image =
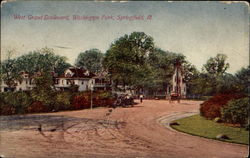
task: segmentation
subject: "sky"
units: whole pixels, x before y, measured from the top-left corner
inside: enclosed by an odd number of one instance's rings
[[[196,66],[199,71],[209,58],[216,56],[217,53],[227,54],[230,67],[228,73],[235,73],[243,67],[249,66],[249,6],[245,3],[233,3],[229,4],[218,2],[167,2],[161,1],[155,2],[143,1],[131,2],[94,2],[72,1],[21,1],[17,2],[13,1],[7,3],[3,3],[1,7],[1,60],[5,59],[7,50],[15,49],[15,57],[45,47],[53,48],[56,54],[68,57],[68,63],[74,64],[78,54],[92,48],[96,48],[100,50],[104,53],[109,49],[111,43],[123,35],[132,33],[133,31],[144,32],[154,39],[155,46],[164,50],[184,54],[189,62]],[[78,20],[73,20],[73,15],[89,17],[94,16],[100,19],[90,20],[86,19]],[[118,16],[136,16],[140,19],[134,20],[127,19],[119,20]],[[68,19],[46,19],[47,16],[55,16],[62,18],[68,17]],[[25,18],[19,20],[14,18],[17,14]],[[34,20],[35,17],[40,19]]]

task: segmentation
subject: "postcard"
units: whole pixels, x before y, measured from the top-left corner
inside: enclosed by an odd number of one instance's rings
[[[149,158],[224,157],[240,158],[248,156],[249,138],[249,8],[248,2],[222,1],[207,2],[203,1],[88,1],[37,1],[2,1],[1,6],[1,26],[0,111],[0,158],[16,158],[20,157],[35,158],[50,157],[73,158],[77,157],[96,158]]]

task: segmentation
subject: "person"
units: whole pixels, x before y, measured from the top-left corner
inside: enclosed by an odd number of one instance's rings
[[[139,97],[140,99],[141,104],[143,100],[143,95],[141,93]]]

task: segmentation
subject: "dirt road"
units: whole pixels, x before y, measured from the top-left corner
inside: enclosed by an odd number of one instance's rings
[[[0,155],[4,155],[6,158],[13,157],[18,158],[23,157],[46,158],[63,157],[67,158],[86,157],[95,157],[102,158],[117,157],[164,158],[185,158],[190,157],[205,158],[203,157],[212,158],[224,157],[227,158],[242,158],[248,156],[248,146],[226,143],[188,135],[171,130],[160,124],[159,121],[164,116],[172,116],[176,114],[183,113],[198,112],[200,102],[192,101],[183,101],[180,103],[171,103],[161,100],[145,100],[142,104],[138,104],[131,108],[117,108],[111,111],[106,108],[99,108],[91,110],[70,111],[64,112],[15,116],[0,116]]]

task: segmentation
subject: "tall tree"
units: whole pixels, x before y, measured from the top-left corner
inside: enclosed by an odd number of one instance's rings
[[[129,35],[125,35],[121,37],[117,40],[112,43],[110,47],[107,51],[104,59],[103,64],[106,70],[110,73],[112,78],[116,85],[121,84],[125,87],[126,86],[137,86],[141,83],[145,81],[148,72],[150,71],[148,67],[148,62],[147,64],[146,59],[150,52],[152,52],[154,48],[153,38],[147,35],[143,32],[134,32]]]
[[[12,59],[12,57],[15,52],[15,50],[13,49],[9,49],[11,50],[7,50],[6,55],[7,55],[7,59],[2,62],[1,65],[1,69],[0,67],[1,73],[1,82],[4,81],[6,85],[7,85],[10,90],[14,88],[16,85],[15,80],[21,79],[20,78],[18,70],[18,65],[16,63],[16,59]]]
[[[42,102],[44,104],[50,107],[53,106],[55,97],[55,90],[53,88],[53,78],[50,72],[43,71],[40,75],[36,76],[35,80],[34,81],[36,86],[32,89],[31,94],[32,98],[36,101]]]
[[[250,91],[250,78],[249,80],[250,72],[250,66],[249,66],[245,68],[244,67],[235,74],[236,79],[236,83],[238,87],[239,90],[244,93],[249,93]]]
[[[7,59],[2,62],[1,65],[1,77],[3,81],[7,84],[9,88],[14,88],[16,85],[15,81],[18,80],[22,80],[22,76],[21,78],[20,73],[22,71],[28,72],[30,75],[34,75],[36,72],[47,71],[54,71],[60,74],[62,74],[66,68],[67,68],[71,65],[70,64],[66,62],[66,57],[55,55],[53,49],[47,48],[44,48],[37,50],[21,56],[13,59],[11,59],[11,54],[13,54],[12,50],[8,52]]]
[[[45,47],[45,48],[40,49],[21,56],[16,59],[16,63],[18,66],[19,71],[25,71],[29,73],[29,74],[33,74],[39,71],[54,71],[60,74],[62,74],[66,68],[70,67],[70,64],[66,62],[67,58],[63,56],[60,56],[55,54],[53,49]]]
[[[211,57],[207,62],[204,66],[203,64],[203,70],[207,70],[205,71],[209,73],[209,74],[214,75],[216,76],[221,75],[226,72],[226,71],[229,67],[229,63],[226,62],[227,56],[223,54],[218,54],[214,57]]]
[[[101,71],[102,71],[102,64],[103,56],[104,56],[102,52],[101,54],[101,51],[97,49],[91,49],[84,52],[81,52],[78,56],[76,60],[75,65],[79,67],[83,67],[95,73],[97,73]]]

